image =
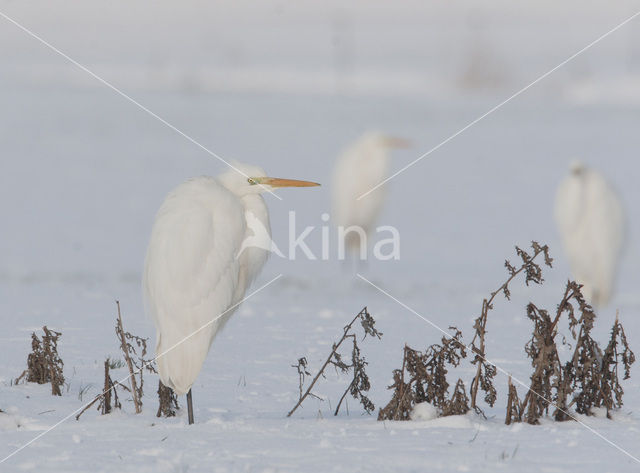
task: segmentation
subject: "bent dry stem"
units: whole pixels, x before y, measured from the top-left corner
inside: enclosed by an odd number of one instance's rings
[[[353,378],[345,391],[342,395],[334,414],[338,414],[340,407],[347,393],[351,393],[354,398],[359,399],[365,410],[369,413],[374,409],[373,403],[362,392],[367,391],[371,388],[364,368],[367,363],[360,355],[360,350],[357,344],[356,334],[351,331],[356,320],[360,319],[364,334],[363,340],[368,335],[380,339],[382,335],[375,327],[375,321],[368,312],[366,306],[344,327],[342,336],[338,342],[333,344],[332,350],[320,369],[311,382],[307,389],[303,392],[304,378],[311,375],[307,370],[307,361],[305,357],[300,358],[297,365],[292,366],[298,370],[299,380],[299,399],[293,408],[288,412],[287,417],[291,416],[304,401],[309,396],[321,399],[312,392],[313,388],[328,366],[332,365],[344,373],[353,368]],[[344,363],[338,350],[346,339],[351,339],[353,344],[351,364]]]
[[[486,353],[485,338],[488,313],[493,307],[494,300],[499,293],[503,293],[506,299],[510,300],[511,295],[509,285],[520,273],[525,272],[525,283],[528,287],[530,282],[540,285],[543,281],[541,267],[534,261],[540,254],[544,254],[544,263],[551,268],[553,260],[549,255],[549,249],[547,245],[540,245],[537,241],[532,241],[533,254],[530,255],[516,245],[516,251],[523,263],[518,269],[507,260],[505,264],[510,277],[497,289],[491,293],[489,299],[483,299],[481,315],[476,320],[474,326],[475,334],[471,344],[471,350],[475,356],[471,363],[476,365],[476,373],[471,384],[471,406],[474,410],[481,412],[476,401],[478,389],[482,388],[486,393],[485,400],[490,406],[494,405],[497,395],[492,381],[496,374],[496,368],[486,360]],[[478,346],[475,345],[478,339]]]

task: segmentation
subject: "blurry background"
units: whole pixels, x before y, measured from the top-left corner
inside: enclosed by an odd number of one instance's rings
[[[332,165],[340,150],[367,129],[378,129],[412,140],[414,148],[394,153],[392,169],[398,170],[637,11],[638,2],[574,1],[448,1],[260,2],[162,1],[156,2],[2,1],[1,10],[224,158],[260,164],[270,175],[315,180],[326,185],[319,190],[279,192],[284,201],[265,196],[271,211],[274,240],[282,248],[287,246],[287,212],[296,209],[298,227],[324,225],[319,216],[330,208],[329,188]],[[154,215],[166,193],[189,176],[222,173],[224,165],[0,17],[0,153],[0,292],[5,319],[33,316],[35,326],[77,310],[112,320],[112,298],[121,297],[128,313],[142,314],[139,284],[145,249]],[[640,24],[636,19],[389,183],[389,199],[379,224],[396,225],[401,235],[401,261],[372,262],[363,271],[379,283],[400,292],[414,290],[425,298],[442,297],[455,288],[479,297],[498,284],[504,273],[502,264],[515,244],[526,246],[532,238],[549,244],[557,265],[547,276],[554,301],[569,274],[552,216],[555,189],[576,157],[602,171],[619,189],[629,217],[628,242],[613,306],[638,312],[638,206],[640,191],[637,184],[640,111]],[[311,284],[341,275],[339,281],[351,281],[354,275],[335,261],[290,261],[273,257],[263,272],[265,282],[281,271],[291,283]],[[319,257],[320,229],[306,240]],[[336,235],[332,230],[332,255],[336,254]]]

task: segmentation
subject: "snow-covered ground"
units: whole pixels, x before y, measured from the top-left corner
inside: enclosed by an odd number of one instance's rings
[[[638,2],[536,2],[526,5],[494,0],[481,7],[474,2],[326,2],[321,6],[283,2],[212,4],[206,2],[156,3],[24,2],[0,1],[0,11],[25,25],[222,157],[259,164],[272,175],[328,182],[338,150],[365,130],[377,128],[411,139],[414,148],[394,153],[393,170],[399,169],[640,9]],[[309,400],[290,418],[284,417],[297,399],[296,359],[306,354],[312,370],[318,368],[347,321],[366,304],[385,337],[362,343],[372,385],[370,396],[378,408],[388,402],[392,369],[399,367],[404,342],[421,349],[439,340],[442,334],[404,307],[355,276],[354,269],[337,262],[272,257],[254,289],[282,273],[282,277],[246,301],[216,341],[194,388],[196,426],[187,426],[184,411],[175,419],[155,419],[157,378],[147,377],[144,413],[136,416],[129,401],[122,412],[100,417],[93,409],[76,422],[72,417],[0,465],[2,471],[517,471],[635,471],[640,465],[610,443],[640,457],[640,374],[625,382],[625,406],[613,419],[581,418],[597,434],[576,422],[504,426],[506,378],[498,374],[499,399],[486,420],[474,415],[408,423],[378,422],[350,400],[348,412],[334,418],[331,413],[348,379],[332,372],[317,390],[326,401]],[[8,455],[92,399],[101,389],[104,357],[119,355],[114,331],[115,298],[121,301],[126,329],[153,338],[152,323],[143,316],[139,275],[154,214],[166,192],[188,176],[223,172],[224,165],[0,17],[0,153],[0,324],[0,458]],[[514,287],[513,302],[499,301],[489,320],[488,357],[524,382],[531,371],[522,350],[531,328],[523,309],[528,299],[553,309],[570,274],[552,219],[554,191],[575,157],[601,170],[617,186],[628,214],[628,239],[614,299],[599,315],[595,332],[604,341],[618,308],[633,350],[640,354],[639,201],[640,27],[638,18],[391,181],[381,224],[394,225],[401,233],[401,260],[369,263],[359,271],[398,300],[441,327],[457,324],[468,340],[483,297],[504,280],[503,259],[514,258],[513,245],[527,246],[531,238],[549,244],[556,263],[541,288]],[[62,397],[50,397],[48,386],[10,384],[25,368],[31,332],[45,325],[63,332],[60,348],[68,384]],[[321,214],[329,210],[329,186],[311,190],[283,190],[281,202],[268,195],[275,243],[287,247],[289,210],[295,210],[297,230],[314,225],[308,244],[320,256]],[[459,374],[468,382],[472,372],[467,365]],[[331,255],[337,252],[332,229]]]

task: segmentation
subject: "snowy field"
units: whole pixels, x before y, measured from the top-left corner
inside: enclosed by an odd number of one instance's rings
[[[504,425],[507,378],[497,374],[498,400],[485,419],[474,414],[416,422],[378,422],[351,399],[348,413],[331,414],[349,379],[331,372],[315,392],[326,400],[309,399],[291,418],[285,418],[298,396],[298,379],[292,364],[303,355],[316,371],[350,319],[366,305],[384,334],[381,341],[363,341],[376,409],[388,403],[392,369],[400,367],[404,343],[420,349],[439,341],[442,335],[407,307],[439,326],[457,325],[468,343],[484,296],[504,282],[504,258],[515,259],[513,245],[527,246],[532,239],[549,245],[555,262],[542,287],[513,286],[513,301],[499,300],[488,321],[488,358],[526,383],[531,372],[523,347],[531,332],[524,305],[530,300],[554,310],[570,273],[552,217],[554,192],[576,157],[602,171],[619,191],[628,216],[627,241],[613,301],[599,313],[594,334],[604,343],[618,308],[632,348],[640,355],[640,238],[638,164],[640,107],[640,17],[612,35],[389,182],[389,197],[379,224],[394,225],[402,235],[399,261],[370,261],[358,271],[402,304],[357,278],[354,268],[336,261],[336,233],[331,229],[330,261],[271,257],[254,289],[281,277],[246,301],[215,342],[193,389],[196,425],[189,426],[183,409],[175,419],[155,418],[157,377],[147,376],[144,412],[136,416],[129,401],[120,412],[101,417],[93,408],[76,421],[72,417],[0,465],[0,471],[189,472],[212,471],[426,471],[619,472],[640,470],[640,451],[640,376],[636,365],[625,384],[625,405],[613,418],[581,417],[579,422]],[[394,152],[393,171],[401,168],[639,10],[639,2],[531,2],[527,5],[493,0],[481,7],[472,2],[329,2],[317,7],[296,2],[225,3],[27,2],[0,1],[0,11],[24,25],[222,157],[260,165],[271,175],[320,181],[321,189],[279,191],[282,201],[266,195],[275,243],[288,246],[288,211],[295,210],[298,235],[307,224],[317,227],[306,241],[319,258],[323,212],[329,212],[331,169],[339,150],[364,131],[377,128],[412,140],[412,148]],[[144,253],[155,213],[166,193],[189,176],[221,173],[226,166],[0,17],[0,153],[0,410],[0,459],[7,456],[91,400],[102,389],[104,357],[120,357],[114,331],[116,298],[121,302],[126,329],[154,340],[153,324],[143,314],[140,282]],[[51,397],[49,385],[11,383],[25,369],[31,334],[45,325],[62,332],[60,347],[67,382],[62,397]],[[473,375],[468,364],[458,373],[467,384]],[[113,372],[124,379],[125,367]]]

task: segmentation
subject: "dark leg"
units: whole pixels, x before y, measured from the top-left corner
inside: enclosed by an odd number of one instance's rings
[[[191,388],[186,395],[187,399],[188,415],[188,422],[190,425],[194,423],[193,409],[192,398],[192,393]]]

